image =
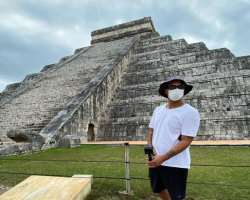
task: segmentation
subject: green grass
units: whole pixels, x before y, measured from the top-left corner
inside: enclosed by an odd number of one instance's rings
[[[212,200],[231,200],[250,199],[250,167],[245,167],[250,165],[250,147],[203,147],[191,146],[192,163],[193,165],[189,172],[187,193],[188,199],[203,200],[207,199]],[[4,171],[22,173],[70,176],[77,174],[92,174],[96,177],[101,177],[105,176],[112,177],[124,177],[124,163],[68,162],[69,161],[97,160],[104,161],[123,161],[124,153],[124,148],[120,146],[100,145],[83,145],[80,147],[71,149],[65,148],[50,149],[42,152],[26,155],[21,155],[5,157],[0,157],[0,172]],[[92,187],[92,191],[87,200],[98,199],[126,199],[117,192],[125,189],[124,181],[112,179],[94,178],[94,183]],[[156,196],[152,194],[148,180],[132,180],[131,184],[134,195],[128,199],[156,199]],[[29,175],[0,173],[0,184],[8,186],[12,186],[25,179]],[[132,162],[138,162],[145,163],[145,159],[142,146],[130,146],[130,158]],[[146,164],[131,164],[131,176],[147,178],[147,168]],[[208,165],[235,165],[243,167],[228,167],[194,166],[199,164]],[[53,160],[53,162],[46,161]]]

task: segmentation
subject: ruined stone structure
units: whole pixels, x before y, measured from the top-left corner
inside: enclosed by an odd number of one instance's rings
[[[201,124],[197,139],[241,139],[250,138],[250,93],[250,56],[236,57],[226,48],[209,50],[203,42],[189,44],[183,39],[173,39],[169,35],[161,36],[157,33],[150,18],[144,18],[138,20],[98,30],[91,33],[92,38],[91,46],[77,49],[73,55],[62,58],[58,63],[46,66],[38,73],[26,76],[22,82],[9,85],[0,95],[0,137],[3,144],[0,147],[0,154],[58,146],[74,146],[81,141],[94,140],[144,140],[150,118],[155,107],[165,102],[165,98],[159,96],[158,91],[159,85],[171,75],[179,75],[184,76],[186,81],[194,86],[193,91],[185,97],[187,102],[199,109],[201,116]]]

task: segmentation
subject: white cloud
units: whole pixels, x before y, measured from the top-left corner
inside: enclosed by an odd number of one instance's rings
[[[219,1],[208,1],[210,2],[204,1],[194,0],[190,0],[188,1],[181,1],[183,5],[185,5],[193,15],[203,23],[207,24],[211,29],[212,26],[215,30],[220,31],[224,31],[225,26],[226,27],[221,20],[220,13],[221,10],[224,9],[225,3],[223,0]]]
[[[183,38],[189,43],[194,43],[202,41],[202,38],[197,37],[195,36],[184,33],[179,33],[181,34],[177,34],[178,38]]]
[[[55,26],[46,22],[41,20],[28,17],[19,13],[0,13],[0,26],[2,29],[6,29],[11,32],[15,32],[17,34],[21,35],[24,40],[29,43],[32,43],[32,40],[43,40],[48,43],[52,43],[58,46],[62,46],[67,48],[74,49],[79,47],[79,41],[85,41],[85,46],[88,46],[87,41],[91,40],[87,36],[90,34],[86,32],[77,24],[70,26],[65,26],[65,27],[61,25]]]
[[[209,49],[224,48],[229,48],[227,49],[232,50],[235,46],[233,42],[229,40],[226,40],[220,41],[217,39],[211,39],[203,38],[196,36],[185,33],[179,33],[181,34],[177,34],[178,39],[179,38],[183,38],[189,43],[204,42]]]
[[[0,92],[2,92],[8,84],[14,83],[13,82],[13,81],[5,79],[0,78]]]
[[[241,1],[245,3],[246,3],[250,4],[250,0],[239,0]]]
[[[4,13],[0,14],[0,26],[3,28],[9,29],[13,31],[18,31],[22,33],[29,34],[35,34],[43,32],[47,30],[48,29],[48,25],[42,21],[33,19],[23,15],[16,13]]]
[[[125,22],[125,20],[123,19],[117,19],[114,21],[114,25],[120,24]]]

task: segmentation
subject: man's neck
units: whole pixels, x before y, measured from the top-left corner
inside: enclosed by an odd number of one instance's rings
[[[184,105],[184,101],[182,100],[174,101],[168,100],[167,102],[167,106],[169,109],[173,108],[182,107],[180,106]]]

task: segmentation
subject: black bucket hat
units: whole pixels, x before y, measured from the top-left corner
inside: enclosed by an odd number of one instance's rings
[[[191,90],[192,90],[193,86],[186,83],[182,77],[176,76],[172,76],[174,77],[169,77],[166,81],[161,84],[159,88],[159,94],[164,97],[168,98],[167,94],[165,92],[165,88],[166,90],[168,85],[171,81],[175,80],[178,80],[182,82],[182,83],[185,87],[184,91],[184,95],[188,94]]]

